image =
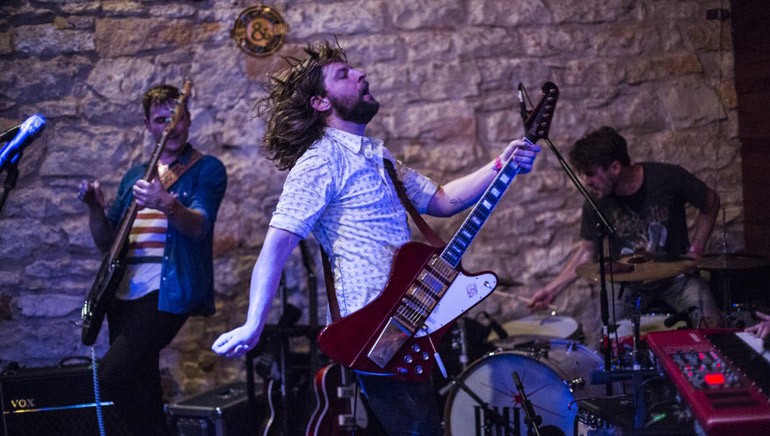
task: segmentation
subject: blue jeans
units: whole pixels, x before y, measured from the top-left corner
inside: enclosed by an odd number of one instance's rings
[[[395,380],[390,377],[371,375],[357,374],[358,381],[363,393],[376,417],[388,436],[443,436],[443,431],[436,401],[436,396],[432,383],[414,383]]]

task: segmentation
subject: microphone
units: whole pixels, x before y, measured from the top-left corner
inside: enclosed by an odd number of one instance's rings
[[[520,113],[522,120],[525,124],[530,114],[526,107],[526,104],[524,98],[525,90],[523,84],[519,81],[517,95],[520,105]]]
[[[696,306],[692,306],[687,309],[672,316],[668,317],[664,320],[664,324],[666,327],[670,327],[674,326],[677,322],[682,321],[686,322],[689,327],[690,323],[689,314],[698,308]]]
[[[508,333],[486,312],[481,312],[482,315],[487,319],[488,323],[488,327],[495,332],[499,339],[504,339],[508,337]]]
[[[41,115],[33,115],[23,122],[19,127],[18,132],[14,138],[6,144],[0,152],[0,172],[4,170],[9,166],[15,164],[23,151],[29,145],[37,138],[44,128],[46,121]]]

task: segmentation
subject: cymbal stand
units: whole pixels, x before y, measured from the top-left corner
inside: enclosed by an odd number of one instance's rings
[[[462,369],[463,370],[467,369],[469,361],[468,350],[467,352],[466,329],[465,322],[464,318],[460,317],[457,321],[457,325],[459,329],[460,354],[459,359]]]
[[[641,370],[641,364],[639,359],[641,301],[641,296],[637,296],[634,306],[634,310],[631,316],[633,328],[633,347],[632,352],[633,362],[632,379],[634,410],[634,429],[640,429],[644,427],[646,416],[646,400],[644,391],[642,386],[644,375]]]

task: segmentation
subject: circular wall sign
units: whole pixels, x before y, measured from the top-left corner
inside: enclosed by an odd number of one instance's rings
[[[268,6],[258,5],[246,9],[239,15],[232,30],[231,34],[240,48],[248,54],[256,56],[265,56],[273,53],[278,50],[283,43],[288,29],[287,25],[280,14],[274,9]]]

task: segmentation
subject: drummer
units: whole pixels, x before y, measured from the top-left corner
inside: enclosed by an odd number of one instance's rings
[[[651,162],[631,163],[625,139],[613,128],[603,127],[586,135],[575,143],[569,154],[570,160],[594,198],[598,207],[617,232],[610,242],[611,255],[614,260],[626,255],[654,258],[686,255],[696,259],[700,258],[713,229],[720,205],[719,195],[703,182],[678,165]],[[653,281],[626,283],[621,302],[614,298],[615,318],[626,318],[638,301],[642,313],[655,298],[661,300],[677,312],[689,312],[691,323],[694,328],[719,327],[723,325],[722,316],[706,282],[700,275],[691,272]],[[579,277],[575,268],[584,263],[597,260],[597,216],[586,201],[583,206],[580,234],[582,240],[559,274],[534,294],[529,306],[531,310],[542,310]],[[694,206],[698,210],[691,243],[688,236],[686,205]]]

